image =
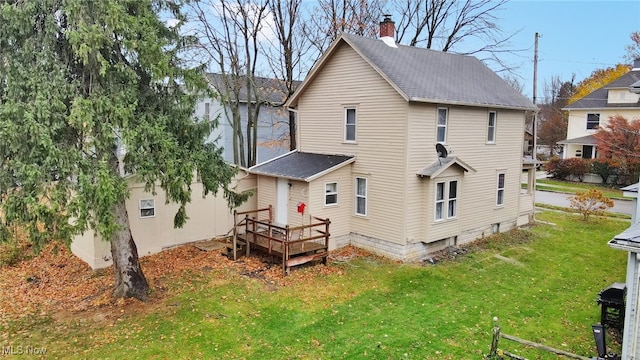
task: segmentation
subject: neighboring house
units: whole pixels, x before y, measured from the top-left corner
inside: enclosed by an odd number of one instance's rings
[[[282,105],[287,97],[287,91],[282,82],[276,79],[257,77],[254,79],[258,92],[258,96],[261,101],[257,125],[257,163],[266,161],[289,151],[289,113]],[[222,101],[218,99],[205,99],[198,104],[202,114],[206,114],[206,108],[208,103],[211,118],[220,115],[220,131],[211,135],[210,140],[220,139],[218,144],[224,147],[224,160],[234,164],[232,114],[230,106],[224,106]],[[234,81],[220,74],[210,73],[206,75],[218,94],[223,97],[229,96],[233,100],[237,95],[243,136],[246,142],[246,129],[248,117],[248,97],[247,90],[244,80],[239,79],[239,84],[229,84]],[[244,150],[246,155],[247,145],[245,141]],[[294,86],[300,83],[295,81]]]
[[[569,105],[563,109],[569,112],[567,132],[567,139],[557,143],[563,146],[563,158],[583,158],[588,159],[597,157],[597,148],[595,139],[593,135],[599,127],[606,127],[611,116],[620,115],[630,120],[640,118],[640,95],[629,90],[630,86],[640,81],[640,60],[636,60],[631,71],[623,75],[617,79]]]
[[[476,58],[395,44],[393,40],[393,22],[386,18],[381,25],[381,40],[345,34],[336,39],[286,104],[298,114],[299,149],[250,168],[249,172],[257,175],[258,208],[273,205],[277,223],[296,225],[309,222],[312,216],[331,219],[331,249],[351,244],[403,261],[422,260],[429,253],[528,223],[533,215],[533,164],[523,165],[523,134],[525,130],[525,113],[536,109],[535,105],[508,84]],[[529,170],[528,190],[520,191],[522,170]],[[448,156],[438,157],[435,144],[442,144],[448,151]],[[298,213],[301,204],[305,214]]]

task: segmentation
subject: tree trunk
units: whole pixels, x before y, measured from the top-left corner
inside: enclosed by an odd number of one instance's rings
[[[297,140],[296,135],[297,135],[295,118],[296,119],[295,113],[291,111],[289,111],[289,128],[290,150],[292,151],[297,149]]]
[[[133,297],[142,301],[148,300],[149,286],[140,266],[137,249],[131,233],[129,220],[124,199],[117,203],[114,209],[117,223],[121,226],[121,230],[117,231],[111,240],[111,250],[114,267],[115,283],[113,294],[114,297]]]

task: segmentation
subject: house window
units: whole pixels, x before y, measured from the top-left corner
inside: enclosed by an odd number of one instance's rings
[[[210,120],[210,102],[209,104],[208,102],[204,104],[204,119],[206,120]]]
[[[495,143],[496,129],[496,119],[497,113],[494,111],[490,111],[489,114],[488,122],[487,139],[487,143],[491,143],[491,144]]]
[[[455,218],[457,213],[457,180],[454,180],[446,182],[440,182],[436,183],[435,212],[435,220],[437,221],[448,219]]]
[[[499,173],[497,179],[497,190],[496,205],[499,206],[505,205],[504,204],[505,182],[505,173]]]
[[[446,141],[446,135],[448,113],[448,109],[446,108],[438,108],[437,131],[437,143],[445,143]]]
[[[334,205],[338,203],[338,190],[336,181],[331,183],[326,183],[325,186],[325,206],[330,205]]]
[[[153,199],[141,199],[143,200],[139,200],[139,208],[140,218],[146,218],[155,217],[155,200]]]
[[[600,114],[590,113],[591,114],[587,114],[587,129],[595,129],[599,126],[600,118]]]
[[[366,216],[367,212],[367,178],[356,178],[356,183],[355,206],[355,213],[358,215]]]
[[[352,142],[356,141],[356,108],[345,108],[345,141]]]

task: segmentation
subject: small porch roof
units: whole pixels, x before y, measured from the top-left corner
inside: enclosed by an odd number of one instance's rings
[[[616,236],[608,242],[608,245],[613,248],[623,250],[634,252],[640,252],[640,223],[635,223],[626,230]]]
[[[563,140],[558,142],[558,144],[566,145],[569,144],[593,145],[596,145],[596,140],[594,136],[592,135],[586,135],[588,136],[584,136],[576,138]]]
[[[436,161],[425,168],[424,168],[417,173],[417,176],[421,177],[425,177],[434,178],[440,175],[444,171],[450,167],[456,165],[463,169],[466,172],[470,171],[474,173],[477,171],[454,155],[446,158],[440,158]]]
[[[248,169],[249,172],[254,174],[285,178],[309,182],[323,175],[338,169],[355,161],[355,156],[349,155],[337,155],[291,151],[291,152],[254,166]]]

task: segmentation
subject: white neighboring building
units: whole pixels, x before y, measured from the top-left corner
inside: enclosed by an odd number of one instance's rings
[[[567,139],[557,143],[563,146],[563,158],[583,158],[588,159],[597,157],[597,149],[595,140],[593,136],[598,127],[603,127],[607,125],[610,117],[617,115],[623,116],[629,120],[640,118],[640,95],[631,91],[630,86],[640,81],[640,60],[635,60],[631,71],[621,76],[617,79],[569,105],[565,108],[569,113],[567,132]]]

